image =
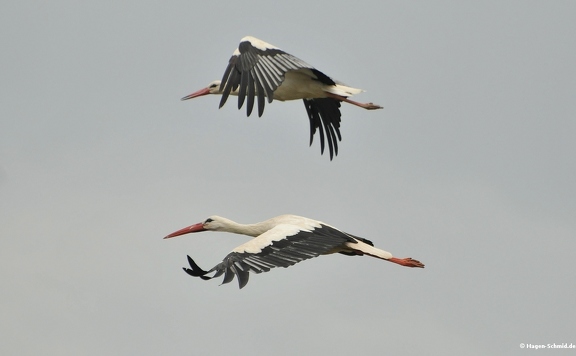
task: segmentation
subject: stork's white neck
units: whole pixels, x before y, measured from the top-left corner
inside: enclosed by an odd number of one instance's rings
[[[240,224],[229,219],[218,216],[211,216],[215,223],[211,229],[214,231],[221,231],[235,233],[255,237],[260,235],[272,229],[280,224],[288,224],[293,225],[303,230],[311,230],[320,226],[320,222],[302,217],[293,215],[287,215],[278,216],[255,224]]]
[[[266,227],[262,226],[262,223],[254,224],[241,224],[234,222],[231,224],[227,225],[224,231],[234,233],[241,234],[253,237],[259,236],[270,229]]]
[[[221,231],[245,235],[254,237],[258,236],[274,227],[270,224],[269,225],[270,220],[254,224],[241,224],[231,220],[224,218],[215,216],[210,218],[218,222],[218,227],[213,229],[213,231]]]

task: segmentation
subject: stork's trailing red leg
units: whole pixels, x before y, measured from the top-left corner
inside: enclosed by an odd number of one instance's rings
[[[388,261],[408,267],[415,267],[424,268],[424,264],[423,264],[417,260],[415,260],[411,258],[398,258],[392,257],[388,259]]]
[[[380,106],[372,103],[360,103],[349,99],[343,96],[327,92],[326,91],[327,96],[331,98],[346,102],[353,105],[369,110],[383,109],[381,108],[384,108]]]

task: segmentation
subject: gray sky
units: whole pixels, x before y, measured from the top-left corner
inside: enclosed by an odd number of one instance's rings
[[[0,15],[0,201],[1,355],[215,355],[219,354],[284,355],[307,354],[505,355],[529,353],[518,344],[576,343],[575,321],[576,153],[576,5],[573,1],[381,2],[293,1],[282,6],[270,1],[215,2],[115,1],[82,2],[58,0],[47,3],[24,1],[4,3]],[[244,35],[255,36],[284,49],[344,83],[368,90],[354,98],[383,105],[386,109],[372,112],[344,104],[339,157],[320,156],[318,140],[309,149],[307,116],[301,101],[268,104],[262,119],[237,110],[235,98],[219,111],[216,96],[181,103],[178,99],[221,77],[230,56]],[[216,213],[246,224],[286,213],[312,217],[373,241],[377,247],[425,262],[425,270],[406,269],[377,259],[325,256],[253,277],[246,288],[193,279],[181,271],[188,253],[204,268],[211,268],[245,237],[209,232],[162,241],[164,235]],[[561,350],[539,350],[539,354],[561,354]]]

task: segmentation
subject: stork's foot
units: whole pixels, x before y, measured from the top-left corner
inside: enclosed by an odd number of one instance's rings
[[[368,110],[384,109],[382,108],[384,107],[371,103],[372,102],[368,103],[362,104],[362,107]]]
[[[399,264],[403,266],[410,267],[414,267],[423,268],[426,266],[419,261],[411,258],[397,258],[393,257],[388,260],[391,262]]]

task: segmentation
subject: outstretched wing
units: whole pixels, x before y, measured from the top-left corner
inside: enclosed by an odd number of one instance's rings
[[[247,116],[251,114],[256,96],[258,101],[258,113],[260,117],[263,113],[265,104],[265,97],[271,103],[276,89],[284,80],[286,72],[294,70],[309,69],[316,75],[321,82],[334,85],[334,81],[305,62],[295,57],[274,46],[250,36],[242,39],[230,60],[221,81],[220,89],[222,96],[220,103],[220,108],[224,105],[231,91],[238,89],[238,109],[242,107],[247,97]]]
[[[295,225],[281,224],[238,247],[225,257],[223,261],[208,271],[203,270],[188,256],[189,263],[191,268],[183,268],[189,275],[202,278],[206,280],[224,275],[223,284],[231,282],[236,275],[241,289],[249,282],[249,272],[259,273],[266,272],[275,267],[289,267],[301,261],[313,258],[325,253],[336,252],[337,248],[346,242],[358,242],[347,234],[329,226],[323,225],[310,230],[301,230]],[[205,275],[215,272],[211,278]]]

